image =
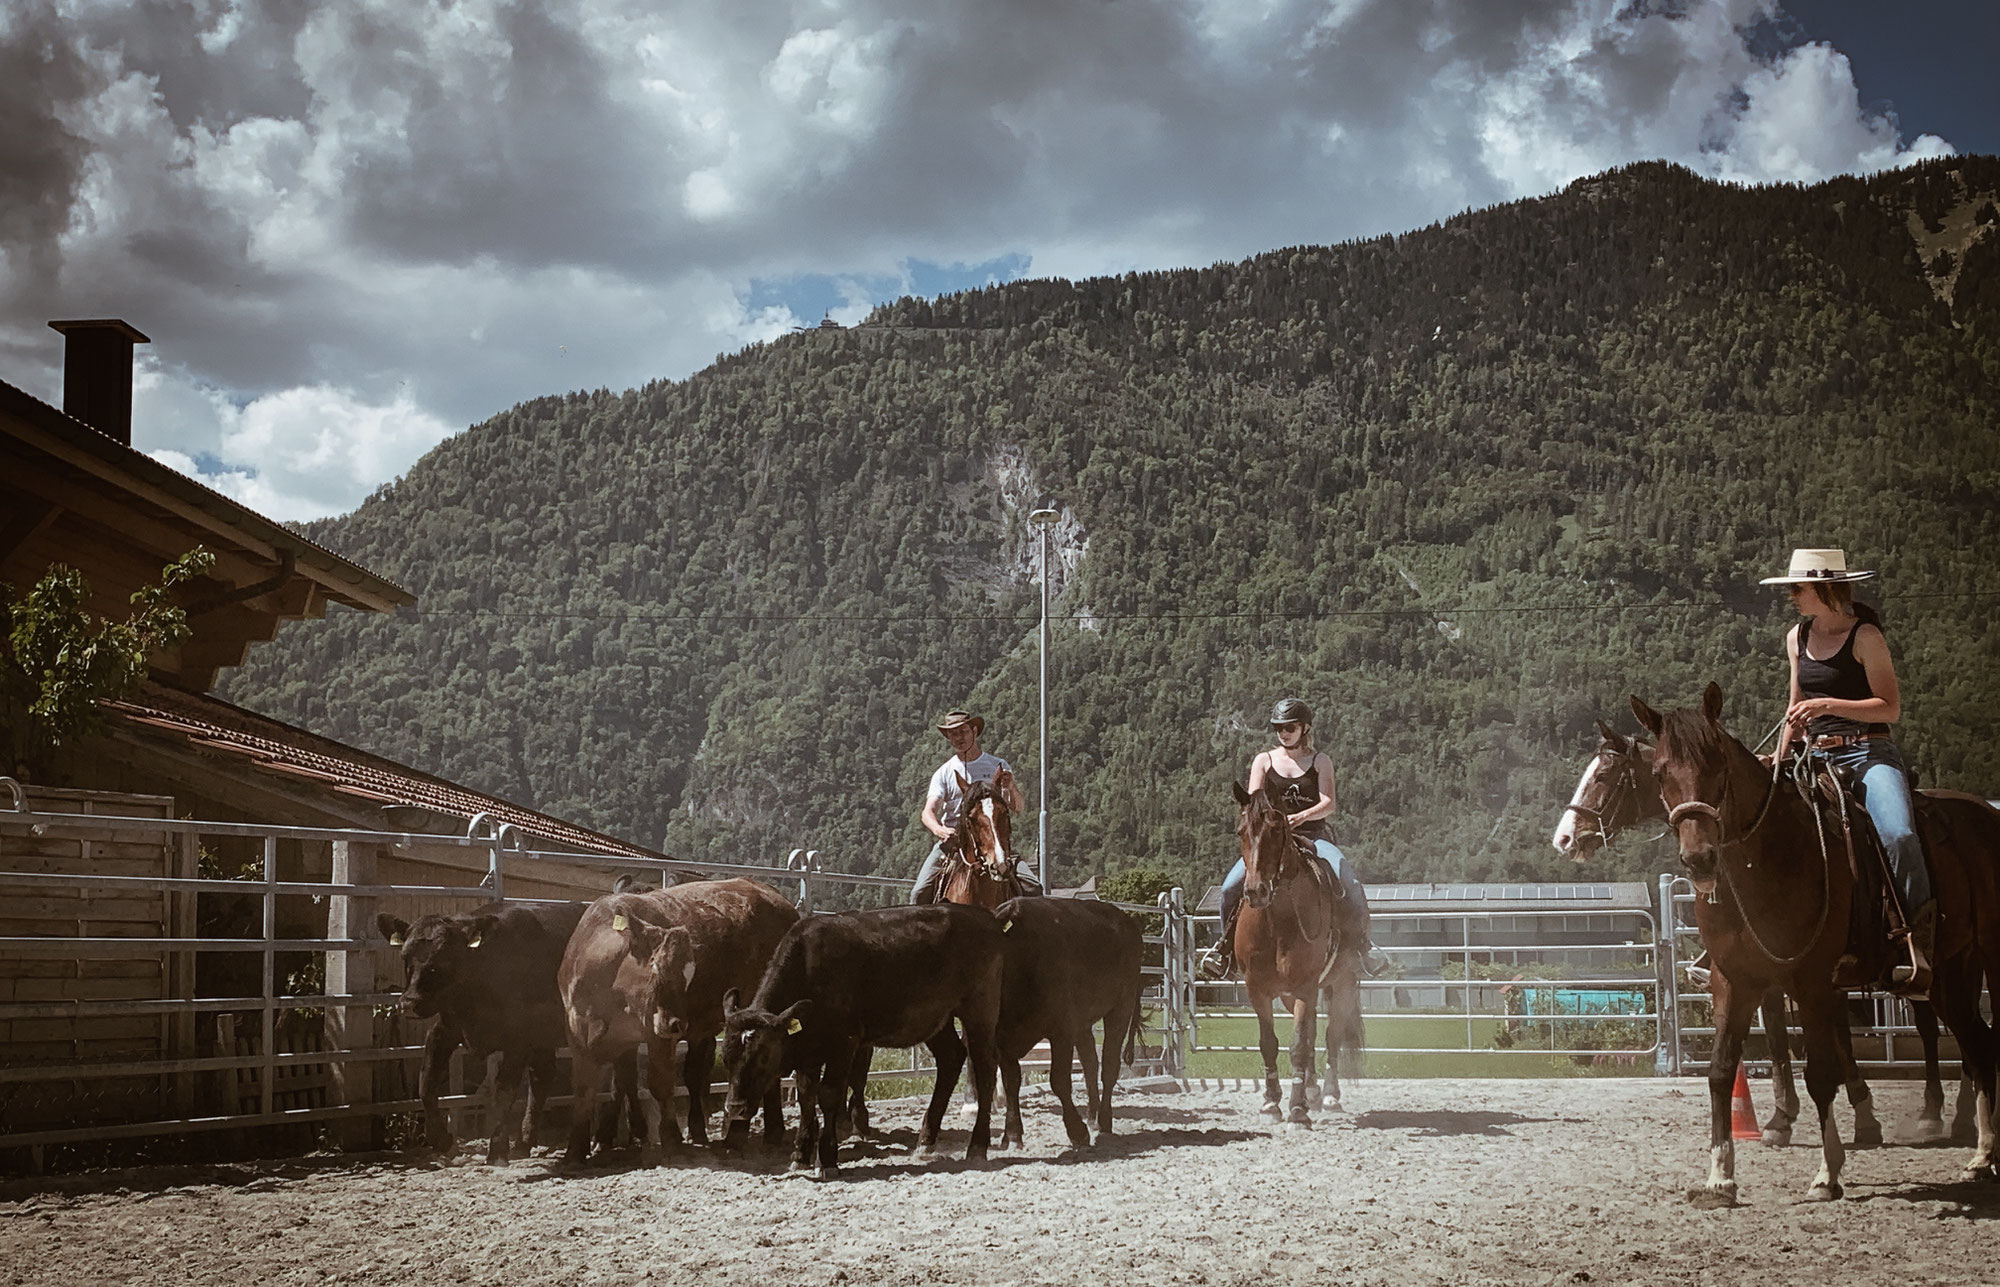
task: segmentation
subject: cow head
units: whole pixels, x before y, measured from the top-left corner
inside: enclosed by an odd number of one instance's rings
[[[795,1065],[797,1042],[813,1021],[811,1000],[801,1000],[776,1013],[751,1005],[739,1005],[737,992],[732,988],[723,998],[724,1028],[722,1040],[722,1058],[730,1080],[724,1111],[725,1128],[732,1141],[740,1145],[757,1110],[777,1088],[784,1073]]]
[[[437,1014],[453,991],[480,972],[479,953],[485,938],[498,919],[494,915],[458,916],[425,915],[412,924],[387,914],[378,915],[378,926],[391,945],[400,947],[406,977],[400,1005],[404,1013],[421,1018]]]
[[[694,940],[684,927],[663,925],[641,918],[639,910],[653,911],[651,904],[637,897],[620,897],[612,899],[613,928],[626,936],[628,954],[650,972],[651,981],[647,1023],[654,1037],[673,1042],[685,1037],[690,1009],[688,994],[698,970]]]

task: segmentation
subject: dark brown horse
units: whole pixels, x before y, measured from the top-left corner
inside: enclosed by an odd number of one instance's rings
[[[1611,843],[1621,831],[1645,821],[1664,821],[1667,815],[1652,764],[1653,748],[1639,739],[1623,736],[1599,721],[1600,743],[1562,814],[1551,844],[1580,863]],[[1954,1124],[1948,1131],[1943,1122],[1944,1092],[1940,1077],[1938,1015],[1927,1000],[1911,1001],[1912,1020],[1924,1049],[1926,1073],[1924,1104],[1914,1125],[1901,1131],[1901,1138],[1911,1143],[1951,1138],[1971,1142],[1976,1094],[1968,1078],[1962,1077]],[[1800,1107],[1791,1062],[1788,1013],[1782,990],[1769,990],[1760,1002],[1772,1063],[1774,1106],[1761,1131],[1764,1144],[1779,1147],[1789,1145]],[[1870,1092],[1857,1067],[1844,1076],[1848,1098],[1856,1114],[1856,1144],[1866,1147],[1881,1143],[1881,1126],[1874,1116]]]
[[[1258,1023],[1265,1075],[1263,1113],[1275,1119],[1283,1115],[1293,1126],[1310,1127],[1310,1110],[1324,1094],[1338,1106],[1337,1060],[1341,1046],[1358,1051],[1360,1026],[1358,945],[1366,938],[1341,915],[1347,906],[1335,878],[1324,877],[1299,846],[1282,808],[1267,794],[1232,785],[1240,810],[1236,832],[1247,875],[1234,932],[1235,952]],[[1294,1022],[1291,1060],[1293,1083],[1288,1110],[1281,1113],[1277,1036],[1270,1007],[1281,996],[1291,1006]],[[1315,1085],[1314,1059],[1321,993],[1329,996],[1326,1087]]]
[[[1022,892],[1015,875],[1017,857],[1012,850],[1010,813],[1003,795],[992,781],[968,782],[962,775],[957,779],[963,805],[953,836],[943,844],[946,871],[941,883],[940,901],[992,908]]]
[[[1736,1197],[1730,1099],[1750,1018],[1764,992],[1779,986],[1798,1003],[1805,1044],[1807,1089],[1819,1114],[1823,1162],[1807,1194],[1813,1201],[1838,1199],[1845,1151],[1831,1107],[1852,1052],[1844,1052],[1844,995],[1831,984],[1836,961],[1847,946],[1850,903],[1856,893],[1840,836],[1800,793],[1780,787],[1776,775],[1720,726],[1723,691],[1711,682],[1698,709],[1661,713],[1633,697],[1633,712],[1656,739],[1654,767],[1683,863],[1697,892],[1696,919],[1714,962],[1710,980],[1718,1033],[1710,1066],[1711,1164],[1706,1186],[1691,1195],[1701,1205],[1731,1205]],[[1979,1144],[1965,1171],[1968,1178],[1996,1175],[1992,1113],[1995,1067],[1991,1032],[1978,1010],[1981,973],[2000,964],[2000,828],[1951,800],[1945,809],[1920,812],[1940,915],[1932,997],[1979,1089]]]

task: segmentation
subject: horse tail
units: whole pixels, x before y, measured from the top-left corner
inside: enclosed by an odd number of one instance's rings
[[[1139,1040],[1143,997],[1146,984],[1146,976],[1141,972],[1136,978],[1131,999],[1125,1039],[1121,1056],[1122,1065],[1132,1067]]]

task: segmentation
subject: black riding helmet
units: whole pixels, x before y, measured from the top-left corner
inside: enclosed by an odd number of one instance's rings
[[[1294,723],[1309,725],[1313,723],[1313,713],[1310,707],[1302,700],[1292,697],[1285,697],[1275,703],[1270,713],[1269,724],[1274,727],[1281,724]]]

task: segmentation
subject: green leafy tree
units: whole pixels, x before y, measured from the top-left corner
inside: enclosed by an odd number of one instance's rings
[[[0,700],[6,720],[10,761],[18,778],[39,779],[46,773],[49,753],[95,727],[97,701],[129,695],[146,676],[148,654],[179,646],[189,635],[185,613],[171,601],[174,587],[206,573],[214,564],[214,556],[199,546],[165,567],[158,582],[144,586],[130,596],[130,615],[117,621],[97,617],[88,610],[89,586],[80,571],[56,564],[23,595],[0,583]]]

